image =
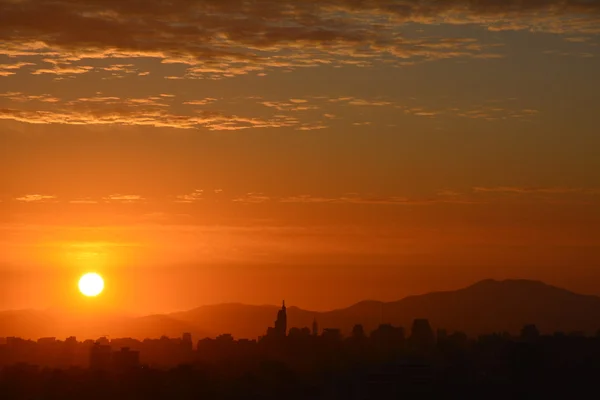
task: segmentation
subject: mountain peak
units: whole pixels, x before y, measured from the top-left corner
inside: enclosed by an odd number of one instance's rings
[[[495,287],[511,287],[534,288],[556,288],[538,280],[516,279],[497,280],[493,279],[485,279],[474,284],[464,289],[480,288],[485,289]]]

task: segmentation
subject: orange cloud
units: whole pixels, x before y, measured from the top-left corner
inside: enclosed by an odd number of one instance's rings
[[[27,95],[20,92],[9,92],[7,93],[0,94],[0,98],[5,98],[12,101],[17,102],[23,102],[36,101],[50,103],[56,103],[60,101],[60,99],[54,96],[48,94],[34,95]]]
[[[26,62],[16,62],[18,63],[8,64],[0,64],[0,77],[4,76],[8,76],[16,74],[16,70],[18,70],[26,66],[32,65],[36,65],[34,63]]]
[[[349,194],[344,196],[334,197],[321,197],[306,195],[295,196],[280,198],[279,201],[283,203],[307,203],[311,204],[320,203],[349,204],[384,205],[429,205],[443,203],[468,204],[476,203],[472,200],[456,198],[451,199],[435,196],[428,198],[410,198],[398,196],[368,196],[357,194]]]
[[[83,74],[92,71],[94,68],[90,66],[63,66],[55,65],[53,68],[49,69],[44,68],[38,69],[32,72],[33,75],[49,74],[60,75],[70,75]]]
[[[271,197],[265,195],[261,193],[249,193],[245,195],[234,199],[231,201],[238,203],[255,203],[253,204],[267,202],[272,200]]]
[[[419,196],[385,195],[353,193],[325,196],[317,194],[289,195],[280,196],[259,192],[252,192],[239,196],[228,195],[221,189],[213,189],[206,191],[201,189],[197,189],[185,194],[170,196],[157,197],[150,199],[134,194],[113,194],[96,197],[86,197],[62,198],[63,203],[75,205],[85,204],[101,206],[106,203],[125,204],[151,202],[156,205],[168,206],[173,203],[190,204],[202,202],[209,204],[217,201],[222,204],[226,203],[249,204],[274,203],[291,204],[344,204],[396,206],[423,206],[443,204],[469,205],[474,204],[525,204],[531,199],[537,203],[554,204],[597,204],[600,200],[600,188],[538,187],[505,186],[493,187],[483,187],[474,187],[467,191],[462,191],[451,189],[440,190],[429,195]],[[3,199],[27,203],[58,202],[58,197],[51,195],[30,194],[11,199]]]
[[[472,190],[477,193],[525,194],[574,194],[578,193],[583,194],[600,194],[600,189],[588,188],[579,188],[557,187],[541,187],[537,188],[533,187],[504,186],[500,187],[476,187]]]
[[[77,107],[54,108],[50,110],[31,110],[8,108],[0,108],[0,120],[5,119],[34,124],[102,125],[122,125],[163,127],[181,129],[194,129],[203,127],[212,130],[236,130],[254,128],[272,128],[294,126],[298,123],[295,119],[279,115],[266,119],[255,117],[246,117],[224,114],[212,111],[200,111],[190,115],[172,113],[154,107],[166,107],[151,99],[136,99],[112,104],[119,104],[123,107],[105,107],[111,103],[103,103],[96,106],[81,106],[82,101],[68,103]]]
[[[190,105],[205,105],[213,103],[217,101],[218,101],[218,99],[212,98],[204,98],[206,99],[196,100],[192,100],[184,102],[183,104]]]
[[[138,195],[127,195],[117,194],[113,194],[102,198],[106,202],[114,202],[129,203],[133,203],[140,202],[145,200],[142,196]]]
[[[302,111],[315,110],[319,108],[318,106],[314,105],[308,105],[308,100],[293,99],[288,102],[268,101],[264,101],[260,103],[267,107],[275,109],[281,111]]]
[[[198,189],[191,193],[183,195],[176,196],[176,202],[181,203],[192,203],[203,200],[203,194],[204,190]]]
[[[244,97],[244,101],[262,105],[275,111],[272,115],[248,115],[244,116],[213,109],[212,105],[218,99],[212,98],[179,101],[172,95],[160,94],[146,97],[128,98],[106,95],[100,92],[93,96],[78,98],[66,101],[47,94],[26,94],[19,92],[8,92],[0,95],[0,100],[5,99],[0,105],[0,119],[36,124],[105,125],[148,126],[182,129],[237,130],[256,128],[291,128],[304,131],[327,129],[328,125],[323,119],[343,121],[339,107],[374,107],[381,111],[397,114],[396,110],[400,108],[405,114],[420,117],[455,117],[493,121],[514,119],[531,120],[541,112],[530,107],[526,108],[516,107],[514,103],[507,101],[493,101],[469,107],[453,107],[434,109],[424,106],[413,105],[415,100],[397,100],[377,98],[371,99],[366,98],[317,96],[289,101],[268,100],[260,97]],[[373,124],[372,121],[353,120],[346,123],[357,126]],[[319,109],[323,114],[311,112]],[[233,104],[224,102],[227,107]]]
[[[56,197],[51,195],[31,194],[30,194],[15,198],[16,201],[28,203],[41,202],[52,200],[56,199]]]

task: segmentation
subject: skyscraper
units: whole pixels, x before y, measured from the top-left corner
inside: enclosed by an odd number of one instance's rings
[[[277,318],[275,322],[275,331],[274,333],[278,336],[279,336],[283,337],[287,335],[287,310],[285,305],[285,301],[283,301],[283,303],[282,308],[278,311]]]

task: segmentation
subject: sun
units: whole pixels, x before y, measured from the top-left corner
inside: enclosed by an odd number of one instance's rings
[[[87,273],[80,278],[78,286],[81,293],[86,296],[90,297],[94,297],[99,295],[103,291],[104,287],[104,280],[99,274],[95,273]]]

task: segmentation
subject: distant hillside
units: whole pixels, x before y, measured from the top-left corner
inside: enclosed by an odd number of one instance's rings
[[[36,339],[42,337],[55,337],[62,339],[71,336],[76,336],[79,340],[96,339],[103,336],[107,336],[111,338],[130,337],[142,339],[147,337],[157,338],[163,335],[171,337],[180,337],[183,332],[190,332],[196,337],[210,336],[210,334],[197,326],[165,315],[154,315],[136,318],[123,316],[107,315],[92,315],[78,316],[56,311],[22,310],[24,311],[10,311],[0,312],[0,337],[16,336],[31,339]]]
[[[600,327],[600,297],[582,295],[534,281],[520,280],[495,281],[485,280],[463,289],[408,297],[394,302],[364,301],[343,309],[326,312],[314,312],[292,307],[288,307],[288,327],[310,327],[315,317],[321,328],[341,328],[344,333],[349,333],[355,324],[362,323],[368,332],[373,330],[381,323],[391,323],[409,328],[414,318],[428,318],[434,327],[445,328],[451,331],[463,331],[472,335],[506,331],[516,334],[524,324],[535,323],[542,332],[567,331],[582,331],[594,334]],[[189,331],[197,338],[217,335],[221,333],[230,333],[237,337],[255,338],[265,333],[268,326],[273,325],[279,306],[254,306],[239,304],[220,304],[200,307],[189,311],[138,318],[127,317],[95,319],[84,321],[39,311],[12,311],[0,313],[0,336],[20,336],[30,338],[45,336],[65,337],[69,335],[77,335],[80,339],[108,335],[112,337],[133,337],[138,338],[168,336],[175,337]]]
[[[428,318],[434,327],[446,328],[451,331],[463,331],[472,335],[505,331],[516,333],[526,324],[535,323],[544,332],[566,331],[582,331],[594,334],[600,327],[600,297],[582,295],[534,281],[520,280],[509,280],[503,281],[485,280],[463,289],[408,297],[399,301],[386,303],[375,301],[364,301],[343,309],[326,312],[312,312],[293,307],[288,308],[288,326],[310,327],[315,317],[321,328],[338,327],[348,334],[356,323],[362,323],[367,331],[372,331],[381,323],[391,323],[409,328],[415,318]],[[266,327],[273,324],[278,306],[252,306],[230,304],[204,307],[187,312],[172,314],[173,318],[195,324],[213,332],[227,332],[239,337],[256,337],[265,333]]]

